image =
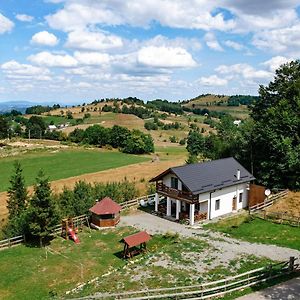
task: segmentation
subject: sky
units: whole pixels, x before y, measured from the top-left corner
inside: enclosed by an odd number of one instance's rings
[[[300,58],[300,4],[298,0],[149,0],[0,0],[0,102],[22,100],[39,102],[80,103],[102,98],[135,96],[144,100],[163,99],[174,101],[188,99],[201,94],[212,93],[229,95],[236,94],[247,94],[256,95],[260,84],[266,85],[273,79],[275,70],[283,63]]]

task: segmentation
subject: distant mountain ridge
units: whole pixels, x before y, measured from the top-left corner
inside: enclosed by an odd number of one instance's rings
[[[0,102],[0,113],[10,112],[11,110],[15,110],[19,111],[23,113],[25,112],[26,108],[37,105],[53,105],[54,103],[55,102],[41,103],[28,101],[24,101],[20,100],[21,101],[10,101]]]

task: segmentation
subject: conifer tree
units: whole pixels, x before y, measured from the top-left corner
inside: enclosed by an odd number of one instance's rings
[[[8,190],[8,194],[7,207],[9,213],[8,222],[4,228],[4,232],[7,237],[10,237],[22,234],[24,234],[25,219],[27,202],[28,199],[27,190],[25,186],[25,182],[24,178],[22,174],[22,169],[20,164],[17,160],[14,164],[14,173],[11,177],[10,182],[10,186]]]
[[[40,246],[42,246],[44,239],[50,236],[53,228],[58,222],[58,216],[55,204],[52,197],[49,179],[47,178],[42,170],[40,170],[36,179],[36,183],[34,187],[34,194],[30,202],[28,217],[28,225],[30,233],[35,237],[39,238]]]
[[[27,197],[27,190],[25,186],[25,182],[24,178],[22,174],[23,170],[22,171],[21,165],[17,160],[14,164],[15,171],[10,180],[10,186],[8,190],[8,195],[9,197],[7,202],[7,206],[9,213],[9,219],[12,220],[17,217],[23,213],[26,207]]]

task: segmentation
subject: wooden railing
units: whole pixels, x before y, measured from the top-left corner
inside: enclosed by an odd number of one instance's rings
[[[24,236],[20,235],[21,236],[18,236],[10,238],[3,240],[0,241],[0,249],[3,248],[9,248],[9,247],[23,243],[25,241]]]
[[[284,224],[292,226],[300,227],[300,217],[298,216],[292,215],[285,212],[274,212],[263,210],[261,212],[261,210],[253,213],[253,215],[259,218],[269,221],[274,222],[272,223]]]
[[[156,184],[156,188],[157,192],[173,198],[181,200],[186,200],[190,202],[193,202],[198,200],[198,195],[195,195],[190,192],[183,191],[172,188],[167,186],[161,182],[157,182]]]
[[[234,276],[211,282],[200,284],[185,286],[151,289],[146,289],[138,291],[133,291],[108,294],[110,293],[99,293],[86,297],[76,298],[77,300],[82,299],[129,299],[133,300],[160,299],[209,299],[222,296],[226,294],[245,289],[245,288],[258,285],[282,276],[299,271],[299,265],[295,263],[295,258],[291,257],[289,261],[286,261],[275,264],[271,264],[264,267],[253,270]]]
[[[270,197],[263,202],[249,207],[249,211],[251,212],[263,209],[270,206],[274,204],[274,202],[283,197],[287,195],[288,194],[288,190],[284,190],[280,192],[270,196]]]
[[[147,195],[136,198],[131,200],[125,201],[121,203],[120,202],[120,206],[124,209],[140,205],[140,203],[142,200],[146,202],[148,202],[150,200],[154,199],[155,195],[156,194],[149,194],[151,195]]]

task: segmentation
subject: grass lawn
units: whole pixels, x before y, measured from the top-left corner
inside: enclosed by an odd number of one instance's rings
[[[247,215],[243,215],[225,219],[218,222],[205,225],[205,227],[213,230],[220,231],[229,235],[235,238],[245,240],[250,242],[254,242],[266,244],[271,244],[295,249],[300,250],[300,229],[296,227],[292,227],[288,225],[277,224],[257,218],[250,217]]]
[[[50,124],[52,121],[56,126],[61,124],[70,123],[71,125],[75,125],[76,123],[76,119],[67,119],[66,117],[60,116],[48,116],[42,115],[43,118],[47,125],[51,125]]]
[[[79,283],[100,275],[105,273],[112,268],[118,268],[123,266],[127,263],[115,255],[116,252],[121,251],[123,245],[118,241],[123,237],[133,232],[133,228],[122,228],[116,231],[109,230],[102,233],[96,231],[79,233],[79,238],[81,243],[77,245],[73,242],[58,238],[52,241],[50,248],[66,256],[66,258],[58,254],[48,253],[46,260],[46,251],[40,248],[21,246],[1,251],[0,260],[0,299],[46,299],[53,295],[59,294],[73,288]],[[80,264],[83,264],[83,279],[81,279],[81,273]]]
[[[208,262],[204,261],[195,261],[201,268],[195,267],[194,262],[190,257],[206,251],[210,253],[214,251],[210,246],[201,240],[190,238],[181,239],[175,234],[154,235],[147,245],[148,252],[135,257],[129,261],[122,259],[120,255],[124,245],[119,241],[124,237],[137,231],[131,227],[120,227],[115,229],[108,229],[104,231],[90,231],[86,229],[78,235],[80,240],[79,244],[59,238],[54,239],[49,246],[52,253],[48,253],[47,258],[45,249],[33,247],[27,247],[23,245],[1,251],[0,260],[0,299],[50,299],[54,296],[63,297],[67,291],[72,290],[80,284],[85,283],[78,291],[68,294],[68,298],[90,295],[96,292],[111,292],[151,288],[168,287],[201,283],[205,281],[210,281],[243,272],[266,265],[269,261],[251,256],[241,258],[230,261],[228,267],[216,266],[210,269],[205,269],[214,261]],[[83,278],[81,278],[81,264],[83,268]],[[93,282],[86,283],[94,278]]]
[[[128,165],[143,162],[149,159],[146,157],[126,154],[119,152],[92,150],[63,150],[65,151],[52,152],[38,151],[18,156],[0,159],[0,191],[6,191],[9,185],[9,180],[13,172],[13,165],[15,160],[19,160],[22,166],[26,182],[26,185],[32,185],[35,181],[36,176],[39,169],[43,169],[49,177],[51,181],[89,173],[96,172]]]

